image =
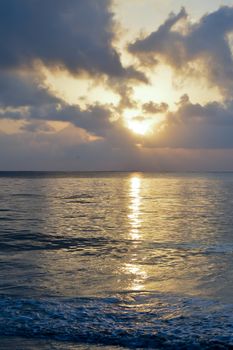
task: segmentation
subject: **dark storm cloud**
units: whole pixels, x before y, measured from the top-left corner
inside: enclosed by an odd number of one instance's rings
[[[61,101],[51,94],[46,88],[42,86],[38,78],[29,74],[24,74],[17,72],[0,72],[0,107],[5,107],[9,106],[13,107],[36,106],[47,104],[55,103]]]
[[[113,16],[109,9],[110,4],[110,0],[48,0],[44,1],[38,0],[0,0],[0,67],[3,69],[30,65],[36,60],[41,60],[45,65],[54,66],[61,66],[73,73],[83,70],[92,73],[105,73],[111,76],[124,76],[137,79],[143,76],[133,68],[125,69],[123,68],[118,54],[111,44],[114,36],[112,27],[113,23]]]
[[[178,15],[172,15],[154,32],[142,39],[139,39],[129,46],[129,50],[143,59],[144,57],[151,56],[155,61],[161,59],[174,68],[178,70],[182,70],[188,67],[189,63],[201,59],[205,67],[205,73],[207,78],[213,83],[218,85],[224,93],[231,94],[233,86],[233,62],[231,50],[228,38],[228,34],[233,31],[233,7],[227,7],[225,6],[212,13],[203,16],[199,22],[194,24],[189,23],[186,33],[183,33],[176,28],[177,24],[182,20],[187,20],[187,14],[183,8]]]

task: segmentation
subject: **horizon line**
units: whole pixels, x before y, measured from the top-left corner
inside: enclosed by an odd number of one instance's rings
[[[9,173],[233,173],[233,170],[139,170],[133,169],[135,170],[0,170],[0,174]]]

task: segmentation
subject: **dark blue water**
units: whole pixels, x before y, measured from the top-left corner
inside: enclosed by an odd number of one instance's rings
[[[105,349],[132,348],[168,349],[233,349],[233,173],[185,174],[93,173],[0,173],[0,349]]]

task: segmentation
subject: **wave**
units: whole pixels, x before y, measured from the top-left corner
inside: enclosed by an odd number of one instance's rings
[[[82,229],[81,234],[86,237],[75,236],[71,234],[61,235],[53,233],[32,232],[30,229],[26,229],[14,231],[6,228],[1,230],[1,236],[0,247],[1,251],[19,251],[42,250],[58,250],[63,249],[73,251],[83,251],[83,254],[89,254],[90,252],[95,255],[106,254],[121,258],[122,254],[143,253],[147,252],[148,259],[144,260],[142,264],[150,264],[155,262],[158,258],[160,259],[164,257],[164,253],[169,252],[169,257],[173,255],[196,256],[215,255],[232,255],[233,251],[233,244],[218,244],[205,246],[199,243],[186,243],[170,241],[164,242],[148,241],[137,239],[119,239],[107,237],[98,234],[98,228],[87,227]],[[0,221],[9,221],[14,220],[10,217],[0,217]]]
[[[100,298],[78,298],[74,299],[52,298],[35,299],[4,296],[0,296],[0,335],[20,337],[53,339],[63,341],[74,341],[78,343],[109,345],[115,345],[130,348],[173,349],[221,349],[233,347],[233,305],[222,306],[218,303],[199,299],[181,298],[177,296],[154,293],[126,292],[120,294],[116,297]]]

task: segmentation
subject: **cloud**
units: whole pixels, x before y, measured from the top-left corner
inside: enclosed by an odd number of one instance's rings
[[[81,108],[77,105],[70,105],[61,99],[53,95],[41,82],[41,77],[31,72],[6,71],[1,73],[0,86],[0,119],[9,120],[21,120],[27,122],[20,129],[31,132],[52,131],[50,126],[45,122],[50,121],[56,121],[69,122],[75,126],[86,130],[94,135],[103,136],[111,129],[115,127],[119,118],[116,109],[111,105],[101,105],[97,103],[87,105],[86,108]],[[114,122],[110,121],[116,113]]]
[[[168,112],[165,119],[159,129],[155,130],[154,134],[150,138],[143,140],[143,146],[146,147],[170,148],[203,149],[222,149],[233,148],[233,101],[229,101],[223,104],[215,102],[209,103],[203,106],[199,104],[192,104],[187,96],[183,96],[178,104],[178,109],[174,112]]]
[[[178,67],[182,65],[184,61],[184,52],[180,49],[182,49],[183,40],[186,38],[180,33],[172,30],[173,27],[182,19],[187,18],[187,13],[183,7],[178,15],[171,14],[169,18],[159,27],[157,31],[153,32],[145,38],[141,38],[137,40],[133,43],[129,45],[129,52],[140,55],[146,54],[143,58],[150,54],[155,55],[162,56],[167,59],[170,64]],[[157,59],[151,62],[158,63]]]
[[[165,102],[159,104],[151,101],[150,102],[143,104],[142,108],[144,113],[152,114],[163,113],[167,112],[169,107],[167,103],[163,103]]]
[[[137,169],[140,162],[138,149],[130,142],[128,137],[120,133],[119,137],[112,131],[104,138],[93,138],[82,130],[74,126],[70,126],[57,133],[46,133],[22,132],[12,135],[1,134],[0,141],[0,170],[122,170]]]
[[[15,107],[38,106],[48,104],[61,102],[61,100],[55,96],[50,93],[41,83],[39,76],[36,75],[29,72],[24,73],[15,71],[2,71],[0,74],[0,108],[11,106],[9,107]]]
[[[193,69],[193,63],[197,63],[196,70],[202,66],[204,67],[204,74],[210,83],[219,87],[224,95],[230,96],[233,88],[233,61],[231,49],[228,36],[233,30],[233,7],[224,6],[212,13],[204,15],[198,23],[187,23],[186,27],[186,31],[181,31],[175,27],[183,20],[188,21],[186,12],[184,8],[176,15],[172,14],[158,29],[144,38],[137,39],[135,42],[129,45],[129,49],[131,53],[136,55],[143,60],[145,56],[152,57],[157,62],[160,60],[164,61],[178,71],[184,71],[187,75],[187,69]]]
[[[116,145],[108,140],[103,139],[92,141],[78,128],[70,127],[58,133],[24,133],[9,135],[5,135],[1,132],[0,143],[0,170],[75,170],[108,170],[157,171],[216,170],[233,170],[233,149],[190,149],[161,147],[153,148],[149,147],[139,148],[125,143]]]
[[[197,24],[190,22],[184,8],[177,14],[173,14],[155,31],[146,37],[137,40],[129,46],[130,52],[141,60],[141,65],[145,64],[148,71],[161,61],[171,66],[176,74],[187,74],[192,68],[202,72],[211,84],[220,88],[225,98],[224,103],[212,102],[205,105],[192,102],[186,93],[176,105],[177,111],[170,111],[167,103],[143,102],[135,99],[135,87],[138,82],[149,83],[145,75],[132,65],[124,67],[120,55],[114,47],[114,19],[110,8],[111,0],[9,0],[0,2],[0,29],[1,33],[0,58],[0,119],[17,120],[22,121],[19,132],[12,135],[1,133],[0,144],[1,169],[26,169],[30,163],[31,169],[108,170],[166,170],[197,167],[214,166],[214,159],[224,167],[229,159],[233,159],[233,137],[233,102],[232,98],[233,80],[233,60],[228,36],[233,30],[233,7],[222,7],[213,13],[204,15]],[[77,78],[76,74],[81,72],[90,79],[94,85],[96,81],[104,88],[109,88],[120,96],[119,104],[101,104],[88,99],[85,108],[75,105],[70,105],[52,93],[46,86],[39,61],[51,69],[65,69]],[[147,135],[137,135],[128,130],[122,117],[127,109],[138,110],[138,116],[131,120],[140,123],[161,119],[155,114],[163,114],[164,118],[159,126],[158,121],[153,132]],[[50,121],[69,122],[68,127],[58,132],[51,125]],[[228,154],[221,163],[222,149]],[[210,155],[212,157],[210,162],[203,160]],[[213,157],[218,147],[218,156]],[[181,29],[181,23],[187,24]]]
[[[130,64],[126,69],[121,63],[120,56],[113,45],[114,35],[114,23],[110,0],[68,0],[51,0],[47,1],[33,0],[10,0],[6,2],[0,0],[0,30],[1,34],[0,45],[0,118],[5,119],[18,120],[22,119],[29,121],[23,127],[25,131],[38,131],[46,125],[41,122],[50,120],[59,121],[67,121],[78,127],[84,128],[91,133],[102,136],[117,123],[110,122],[113,112],[112,106],[101,106],[95,103],[88,106],[85,110],[76,105],[71,106],[50,91],[42,75],[40,61],[51,69],[60,68],[68,70],[73,75],[82,72],[88,73],[94,83],[96,79],[105,86],[117,92],[122,100],[122,105],[130,101],[131,97],[125,98],[125,91],[131,91],[130,83],[136,81],[147,82],[145,75]]]
[[[0,118],[4,119],[21,120],[34,121],[32,120],[45,121],[60,121],[69,122],[74,125],[78,127],[82,128],[93,134],[100,136],[104,136],[108,130],[114,127],[115,122],[110,121],[111,114],[111,110],[106,106],[95,105],[87,107],[87,109],[81,109],[77,106],[70,106],[66,104],[61,105],[55,104],[51,104],[47,105],[39,106],[34,106],[27,108],[26,113],[24,109],[14,111],[8,110],[4,110],[0,111]]]
[[[33,120],[35,121],[29,121],[21,126],[20,128],[21,130],[35,133],[36,132],[54,132],[55,130],[51,125],[46,122],[37,120]]]
[[[0,30],[1,34],[0,45],[0,69],[9,69],[28,66],[30,67],[35,61],[40,60],[47,66],[53,67],[58,66],[65,68],[73,74],[83,70],[92,74],[98,74],[103,73],[111,76],[141,79],[143,75],[130,66],[128,70],[123,67],[118,53],[112,44],[114,38],[113,21],[113,15],[110,10],[111,0],[50,0],[46,1],[36,0],[10,0],[6,1],[0,1]]]
[[[113,133],[124,133],[124,125],[121,117],[119,111],[121,107],[109,104],[103,105],[96,103],[90,104],[83,108],[77,105],[70,105],[52,94],[41,82],[42,77],[30,72],[7,71],[1,73],[0,86],[0,119],[5,120],[19,121],[20,120],[26,122],[21,126],[21,130],[34,133],[49,132],[53,131],[50,125],[45,122],[50,121],[67,122],[77,127],[85,130],[91,134],[100,137],[104,137],[111,132],[113,137]],[[126,84],[124,89],[132,91]],[[123,98],[124,94],[122,89],[122,97]],[[119,82],[115,83],[120,86]]]

